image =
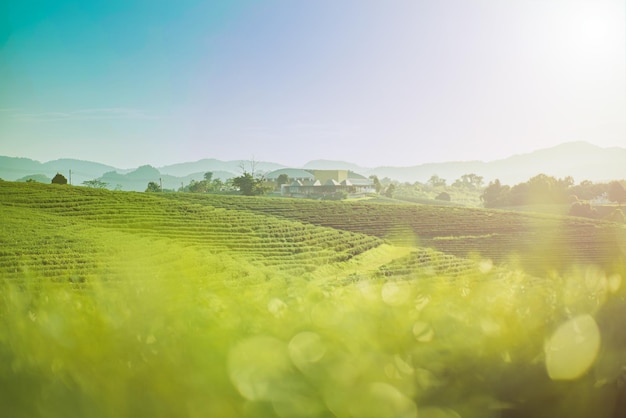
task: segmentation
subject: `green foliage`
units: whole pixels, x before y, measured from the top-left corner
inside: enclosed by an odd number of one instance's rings
[[[597,210],[590,205],[589,203],[585,202],[575,202],[571,205],[569,213],[571,216],[575,216],[591,218],[597,218],[598,214]]]
[[[609,182],[608,192],[608,196],[609,200],[617,203],[621,205],[626,202],[626,190],[620,182],[616,181]]]
[[[590,200],[602,195],[608,192],[608,184],[598,183],[594,183],[587,180],[583,180],[577,185],[571,187],[570,190],[571,194],[575,195],[578,199],[582,201],[586,200]]]
[[[264,180],[263,177],[256,177],[248,172],[244,172],[241,176],[233,178],[233,185],[239,189],[241,193],[246,196],[256,196],[265,194],[269,189]]]
[[[53,184],[67,184],[68,182],[66,178],[62,174],[58,173],[53,177],[53,178],[51,182]]]
[[[463,188],[472,190],[476,190],[481,188],[483,184],[483,177],[472,173],[462,175],[460,179],[455,180],[452,186],[459,188]]]
[[[193,180],[186,186],[178,190],[183,192],[198,193],[218,192],[224,187],[224,183],[219,179],[212,179],[213,172],[207,172],[204,176],[204,180],[199,181]]]
[[[28,175],[16,180],[16,181],[21,182],[35,182],[51,184],[51,179],[45,175],[43,174],[35,174],[31,175]]]
[[[158,183],[154,182],[149,182],[145,191],[148,192],[160,192],[162,191],[161,187]]]
[[[446,180],[442,178],[441,178],[437,175],[432,175],[428,181],[428,185],[429,183],[433,188],[438,187],[444,187],[446,184]]]
[[[371,175],[369,178],[373,180],[373,183],[376,193],[381,193],[383,187],[380,181],[376,175]]]
[[[467,185],[462,184],[461,180],[457,180],[452,186],[442,186],[435,188],[428,184],[423,184],[419,182],[412,183],[397,183],[393,198],[415,203],[437,205],[446,204],[450,203],[456,206],[482,207],[483,203],[480,199],[482,189]],[[451,199],[450,201],[438,200],[437,197],[440,193],[447,193]]]
[[[278,186],[279,189],[281,185],[286,184],[289,182],[289,179],[287,174],[283,173],[278,176],[276,182]]]
[[[571,196],[577,194],[573,187],[574,181],[570,176],[559,179],[542,174],[533,177],[526,182],[517,184],[512,187],[505,185],[501,185],[499,180],[492,181],[483,192],[481,196],[485,206],[491,208],[498,207],[549,204],[563,204],[567,203]]]
[[[438,194],[435,199],[443,201],[451,202],[451,197],[449,193],[445,192],[442,192]]]
[[[484,202],[484,206],[488,208],[507,206],[510,204],[510,187],[506,185],[501,185],[500,181],[497,179],[494,181],[490,182],[483,192],[480,199]]]
[[[72,188],[61,194],[50,185],[1,182],[0,187],[0,341],[0,409],[5,416],[186,417],[475,417],[530,416],[610,418],[617,398],[624,395],[621,372],[626,366],[623,351],[625,254],[623,226],[584,219],[532,216],[502,211],[359,202],[331,202],[201,194],[155,194]],[[508,251],[521,241],[533,246],[517,247],[521,256],[550,267],[544,275],[529,275],[511,259],[497,260],[485,254],[471,258],[452,256],[453,249],[478,248],[487,241],[493,249]],[[448,255],[432,249],[384,244],[373,234],[391,238],[391,233],[447,247]],[[537,257],[548,252],[556,256],[548,261]]]
[[[108,183],[102,181],[98,179],[94,179],[92,180],[85,181],[81,184],[83,184],[88,187],[102,189],[104,189],[108,187]]]
[[[396,189],[396,185],[392,183],[385,187],[384,192],[383,191],[384,196],[389,197],[387,198],[392,198],[394,194]]]

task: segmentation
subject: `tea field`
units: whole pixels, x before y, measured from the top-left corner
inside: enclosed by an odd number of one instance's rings
[[[250,211],[347,231],[361,233],[387,240],[397,245],[430,247],[440,251],[462,257],[479,254],[483,257],[499,262],[515,260],[527,270],[539,274],[555,270],[562,270],[573,264],[590,263],[610,268],[623,255],[626,244],[624,225],[571,217],[471,208],[359,201],[338,202],[318,201],[299,199],[274,199],[250,197],[186,194],[170,194],[171,199],[197,202],[204,205]]]
[[[581,219],[462,208],[362,202],[328,202],[231,196],[116,192],[79,187],[0,182],[0,415],[8,417],[398,417],[619,417],[626,413],[626,305],[623,281],[626,276],[626,230],[623,225]]]

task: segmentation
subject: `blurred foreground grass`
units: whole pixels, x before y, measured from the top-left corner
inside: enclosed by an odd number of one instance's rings
[[[61,285],[39,280],[25,273],[23,279],[0,281],[0,409],[5,417],[410,417],[618,416],[624,394],[622,375],[626,362],[626,338],[622,334],[626,310],[621,289],[624,270],[607,275],[599,268],[579,268],[532,284],[523,272],[480,265],[462,277],[431,276],[409,281],[360,280],[349,285],[320,287],[297,277],[267,280],[266,274],[231,260],[251,286],[233,286],[233,272],[220,258],[205,258],[195,272],[192,254],[179,253],[177,262],[166,268],[159,264],[140,273],[129,264],[119,267],[120,280]]]

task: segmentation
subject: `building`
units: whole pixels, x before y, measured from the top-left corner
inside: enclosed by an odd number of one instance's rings
[[[279,178],[278,177],[284,174],[288,177],[289,181],[314,181],[316,176],[310,171],[305,170],[301,169],[285,168],[283,169],[279,169],[266,174],[265,176],[266,180],[275,181]]]
[[[285,196],[296,197],[322,198],[333,197],[339,197],[344,194],[353,197],[364,195],[375,191],[372,179],[361,178],[350,178],[350,176],[357,177],[358,175],[350,173],[348,170],[311,170],[312,178],[291,178],[289,183],[281,185],[281,195]]]

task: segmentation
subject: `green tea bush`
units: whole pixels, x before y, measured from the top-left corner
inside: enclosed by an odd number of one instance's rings
[[[4,181],[0,186],[0,379],[0,411],[7,417],[357,417],[615,417],[623,415],[626,303],[624,287],[626,244],[620,227],[597,222],[597,235],[589,237],[561,232],[534,235],[536,247],[516,256],[551,261],[560,268],[543,268],[544,275],[530,275],[513,256],[500,263],[480,255],[467,259],[422,248],[393,246],[360,234],[285,221],[243,209],[217,209],[149,195],[25,184],[18,187]],[[608,265],[573,263],[566,256],[570,239]],[[336,201],[317,206],[320,219],[342,209]],[[457,232],[438,240],[449,247],[470,238]],[[472,234],[472,239],[491,239],[503,236],[490,225],[482,235]],[[599,236],[614,246],[609,254],[593,240]],[[370,207],[353,206],[350,213],[366,215]],[[248,228],[244,234],[224,227],[222,223]],[[77,202],[78,210],[67,213],[67,202]],[[496,214],[479,214],[487,225]],[[268,200],[250,199],[260,206]]]

